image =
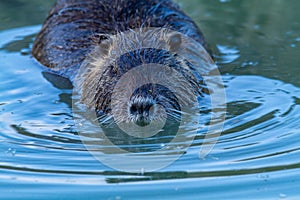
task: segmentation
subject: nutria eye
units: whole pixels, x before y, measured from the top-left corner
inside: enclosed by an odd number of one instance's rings
[[[100,41],[109,39],[109,37],[105,35],[100,35],[99,37]]]
[[[109,36],[102,34],[94,34],[92,37],[93,41],[98,44],[101,44],[102,41],[110,39],[109,38]]]

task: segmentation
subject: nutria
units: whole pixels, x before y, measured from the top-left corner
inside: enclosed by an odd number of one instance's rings
[[[71,80],[74,85],[76,84],[81,88],[82,102],[96,110],[99,115],[106,115],[112,113],[111,102],[112,91],[119,78],[131,69],[142,64],[155,63],[168,66],[180,72],[191,84],[196,95],[201,95],[203,88],[201,76],[193,62],[189,62],[179,57],[175,52],[184,45],[183,35],[192,39],[204,47],[205,51],[198,53],[209,63],[213,63],[210,56],[210,51],[199,28],[172,0],[58,0],[45,22],[34,43],[32,53],[37,60],[52,71]],[[129,101],[124,118],[119,120],[135,122],[138,126],[146,126],[153,120],[160,119],[159,112],[150,109],[156,104],[164,107],[168,116],[174,117],[181,108],[175,95],[163,85],[157,84],[145,84],[134,91]],[[128,51],[121,55],[119,49],[126,48],[126,45],[134,45],[133,51]],[[89,67],[78,80],[78,74],[82,66]],[[135,30],[129,37],[123,38],[122,33]],[[88,56],[91,63],[84,63]],[[166,48],[160,48],[164,40]],[[142,44],[146,43],[149,48],[145,48]],[[164,39],[157,42],[157,37]],[[111,57],[119,52],[118,57]],[[158,30],[150,29],[157,26]],[[119,33],[120,37],[114,37]]]

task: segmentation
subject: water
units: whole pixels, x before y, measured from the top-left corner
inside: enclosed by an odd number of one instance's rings
[[[205,159],[199,159],[198,155],[203,139],[200,135],[195,137],[193,144],[176,162],[156,172],[145,172],[142,168],[140,173],[119,172],[106,166],[93,157],[85,148],[77,134],[72,117],[71,100],[72,90],[68,88],[57,88],[44,78],[41,67],[30,56],[30,50],[35,34],[40,30],[40,25],[34,25],[42,22],[52,2],[26,1],[26,7],[21,7],[25,1],[0,1],[1,16],[0,31],[0,143],[0,199],[176,199],[299,199],[300,169],[300,97],[299,66],[300,44],[299,1],[294,0],[284,1],[275,0],[255,1],[198,1],[180,2],[182,6],[199,24],[216,55],[217,60],[226,88],[227,114],[223,132],[212,152]],[[35,19],[21,20],[29,13],[37,10]],[[8,12],[18,5],[19,12]]]

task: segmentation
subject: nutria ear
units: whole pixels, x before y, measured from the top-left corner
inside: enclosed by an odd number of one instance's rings
[[[170,33],[169,35],[168,44],[170,48],[171,51],[177,51],[180,47],[182,43],[182,39],[180,34],[178,33]]]

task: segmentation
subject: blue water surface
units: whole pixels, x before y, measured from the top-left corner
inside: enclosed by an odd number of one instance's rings
[[[72,113],[72,89],[56,87],[43,76],[44,69],[30,55],[33,39],[42,26],[26,26],[0,31],[0,38],[0,172],[0,199],[112,199],[116,200],[129,199],[299,199],[300,171],[300,97],[299,64],[300,26],[298,13],[289,12],[292,6],[277,0],[277,5],[268,6],[271,1],[218,1],[207,2],[194,0],[189,3],[179,2],[203,28],[203,32],[207,33],[223,78],[226,91],[227,112],[223,131],[214,148],[204,159],[199,158],[199,151],[204,140],[200,133],[195,138],[193,143],[179,159],[167,167],[154,172],[129,173],[115,170],[101,163],[88,152],[78,136]],[[282,21],[278,21],[278,9],[288,16],[281,16]],[[263,8],[251,12],[249,9],[259,5]],[[245,18],[241,17],[245,11]],[[290,1],[299,6],[295,1]]]

